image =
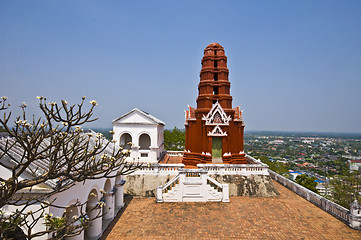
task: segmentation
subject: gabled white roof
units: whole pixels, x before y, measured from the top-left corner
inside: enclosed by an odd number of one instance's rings
[[[134,109],[118,118],[112,121],[113,124],[120,124],[118,123],[125,124],[150,124],[165,125],[165,123],[164,122],[149,114],[137,108],[134,108]]]

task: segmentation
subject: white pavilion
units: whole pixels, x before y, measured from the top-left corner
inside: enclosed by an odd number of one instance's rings
[[[151,163],[149,164],[158,163],[164,150],[164,122],[149,114],[135,107],[133,110],[112,121],[114,134],[113,139],[119,145],[129,149],[131,148],[131,153],[127,160],[128,161],[138,161],[144,163]]]

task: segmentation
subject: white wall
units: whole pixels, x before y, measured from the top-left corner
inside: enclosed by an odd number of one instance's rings
[[[130,156],[127,161],[135,160],[137,161],[139,157],[139,161],[149,163],[157,163],[160,156],[164,149],[163,145],[164,139],[163,133],[164,126],[156,124],[152,125],[148,124],[118,124],[114,123],[113,126],[113,130],[115,133],[113,136],[113,140],[115,140],[117,145],[119,145],[122,134],[127,133],[132,137],[132,151]],[[143,134],[149,134],[151,141],[150,150],[139,150],[139,137]],[[148,157],[141,157],[141,153],[148,153]]]
[[[124,187],[118,183],[125,177],[121,176],[116,178],[110,178],[110,187],[108,193],[104,194],[101,193],[101,190],[104,190],[107,179],[108,178],[104,178],[96,180],[86,180],[83,185],[83,182],[77,183],[72,187],[62,192],[53,195],[49,198],[49,202],[51,202],[55,205],[64,207],[64,208],[59,208],[52,206],[50,208],[46,208],[46,213],[51,214],[55,217],[63,217],[66,206],[71,206],[77,202],[77,200],[84,204],[87,200],[92,190],[95,190],[98,200],[103,196],[110,202],[106,205],[106,210],[110,209],[107,215],[108,218],[114,218],[116,214],[116,210],[122,208],[124,202],[123,197]],[[37,223],[33,229],[34,232],[38,232],[46,230],[43,219]],[[16,206],[6,206],[1,210],[6,213],[10,213],[14,211],[19,207]],[[26,209],[26,212],[31,210],[35,211],[39,208],[39,204],[33,204]],[[102,234],[101,231],[102,220],[98,219],[95,224],[99,225],[100,232],[98,231],[96,236],[100,236]],[[84,238],[84,234],[83,234],[70,238],[74,240],[79,239],[80,240]],[[44,235],[44,236],[36,238],[36,240],[48,239],[48,235]],[[78,208],[78,212],[83,211],[83,213],[86,213],[86,206],[82,209]],[[116,188],[118,190],[114,193],[111,191]]]

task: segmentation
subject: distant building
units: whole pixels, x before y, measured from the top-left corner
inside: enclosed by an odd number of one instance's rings
[[[347,162],[349,166],[349,169],[353,171],[358,171],[360,168],[361,164],[361,160],[348,160]]]
[[[304,173],[297,171],[290,171],[289,173],[290,175],[290,179],[294,181],[295,181],[298,175],[302,175]]]
[[[323,196],[328,195],[326,196],[331,196],[332,194],[331,190],[331,186],[325,186],[327,185],[323,182],[325,181],[320,180],[316,180],[314,181],[318,183],[317,184],[316,188],[318,192],[318,194],[322,195]]]
[[[342,155],[343,158],[354,160],[361,160],[361,156],[356,156],[346,155]]]
[[[314,140],[312,139],[305,139],[301,141],[306,144],[310,144],[314,143]]]
[[[270,141],[269,144],[273,144],[272,145],[274,144],[277,145],[284,144],[284,141],[280,139],[275,139],[277,140]]]

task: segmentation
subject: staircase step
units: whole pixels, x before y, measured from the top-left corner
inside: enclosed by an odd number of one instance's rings
[[[219,187],[213,187],[214,183],[203,185],[201,180],[196,177],[186,177],[185,181],[181,183],[175,185],[165,193],[163,191],[163,198],[164,202],[177,202],[181,201],[190,202],[195,202],[199,201],[201,202],[205,201],[216,202],[221,202],[223,197],[222,191],[218,191]],[[180,184],[182,184],[183,191],[183,196],[180,196]],[[204,191],[205,195],[203,196]]]

